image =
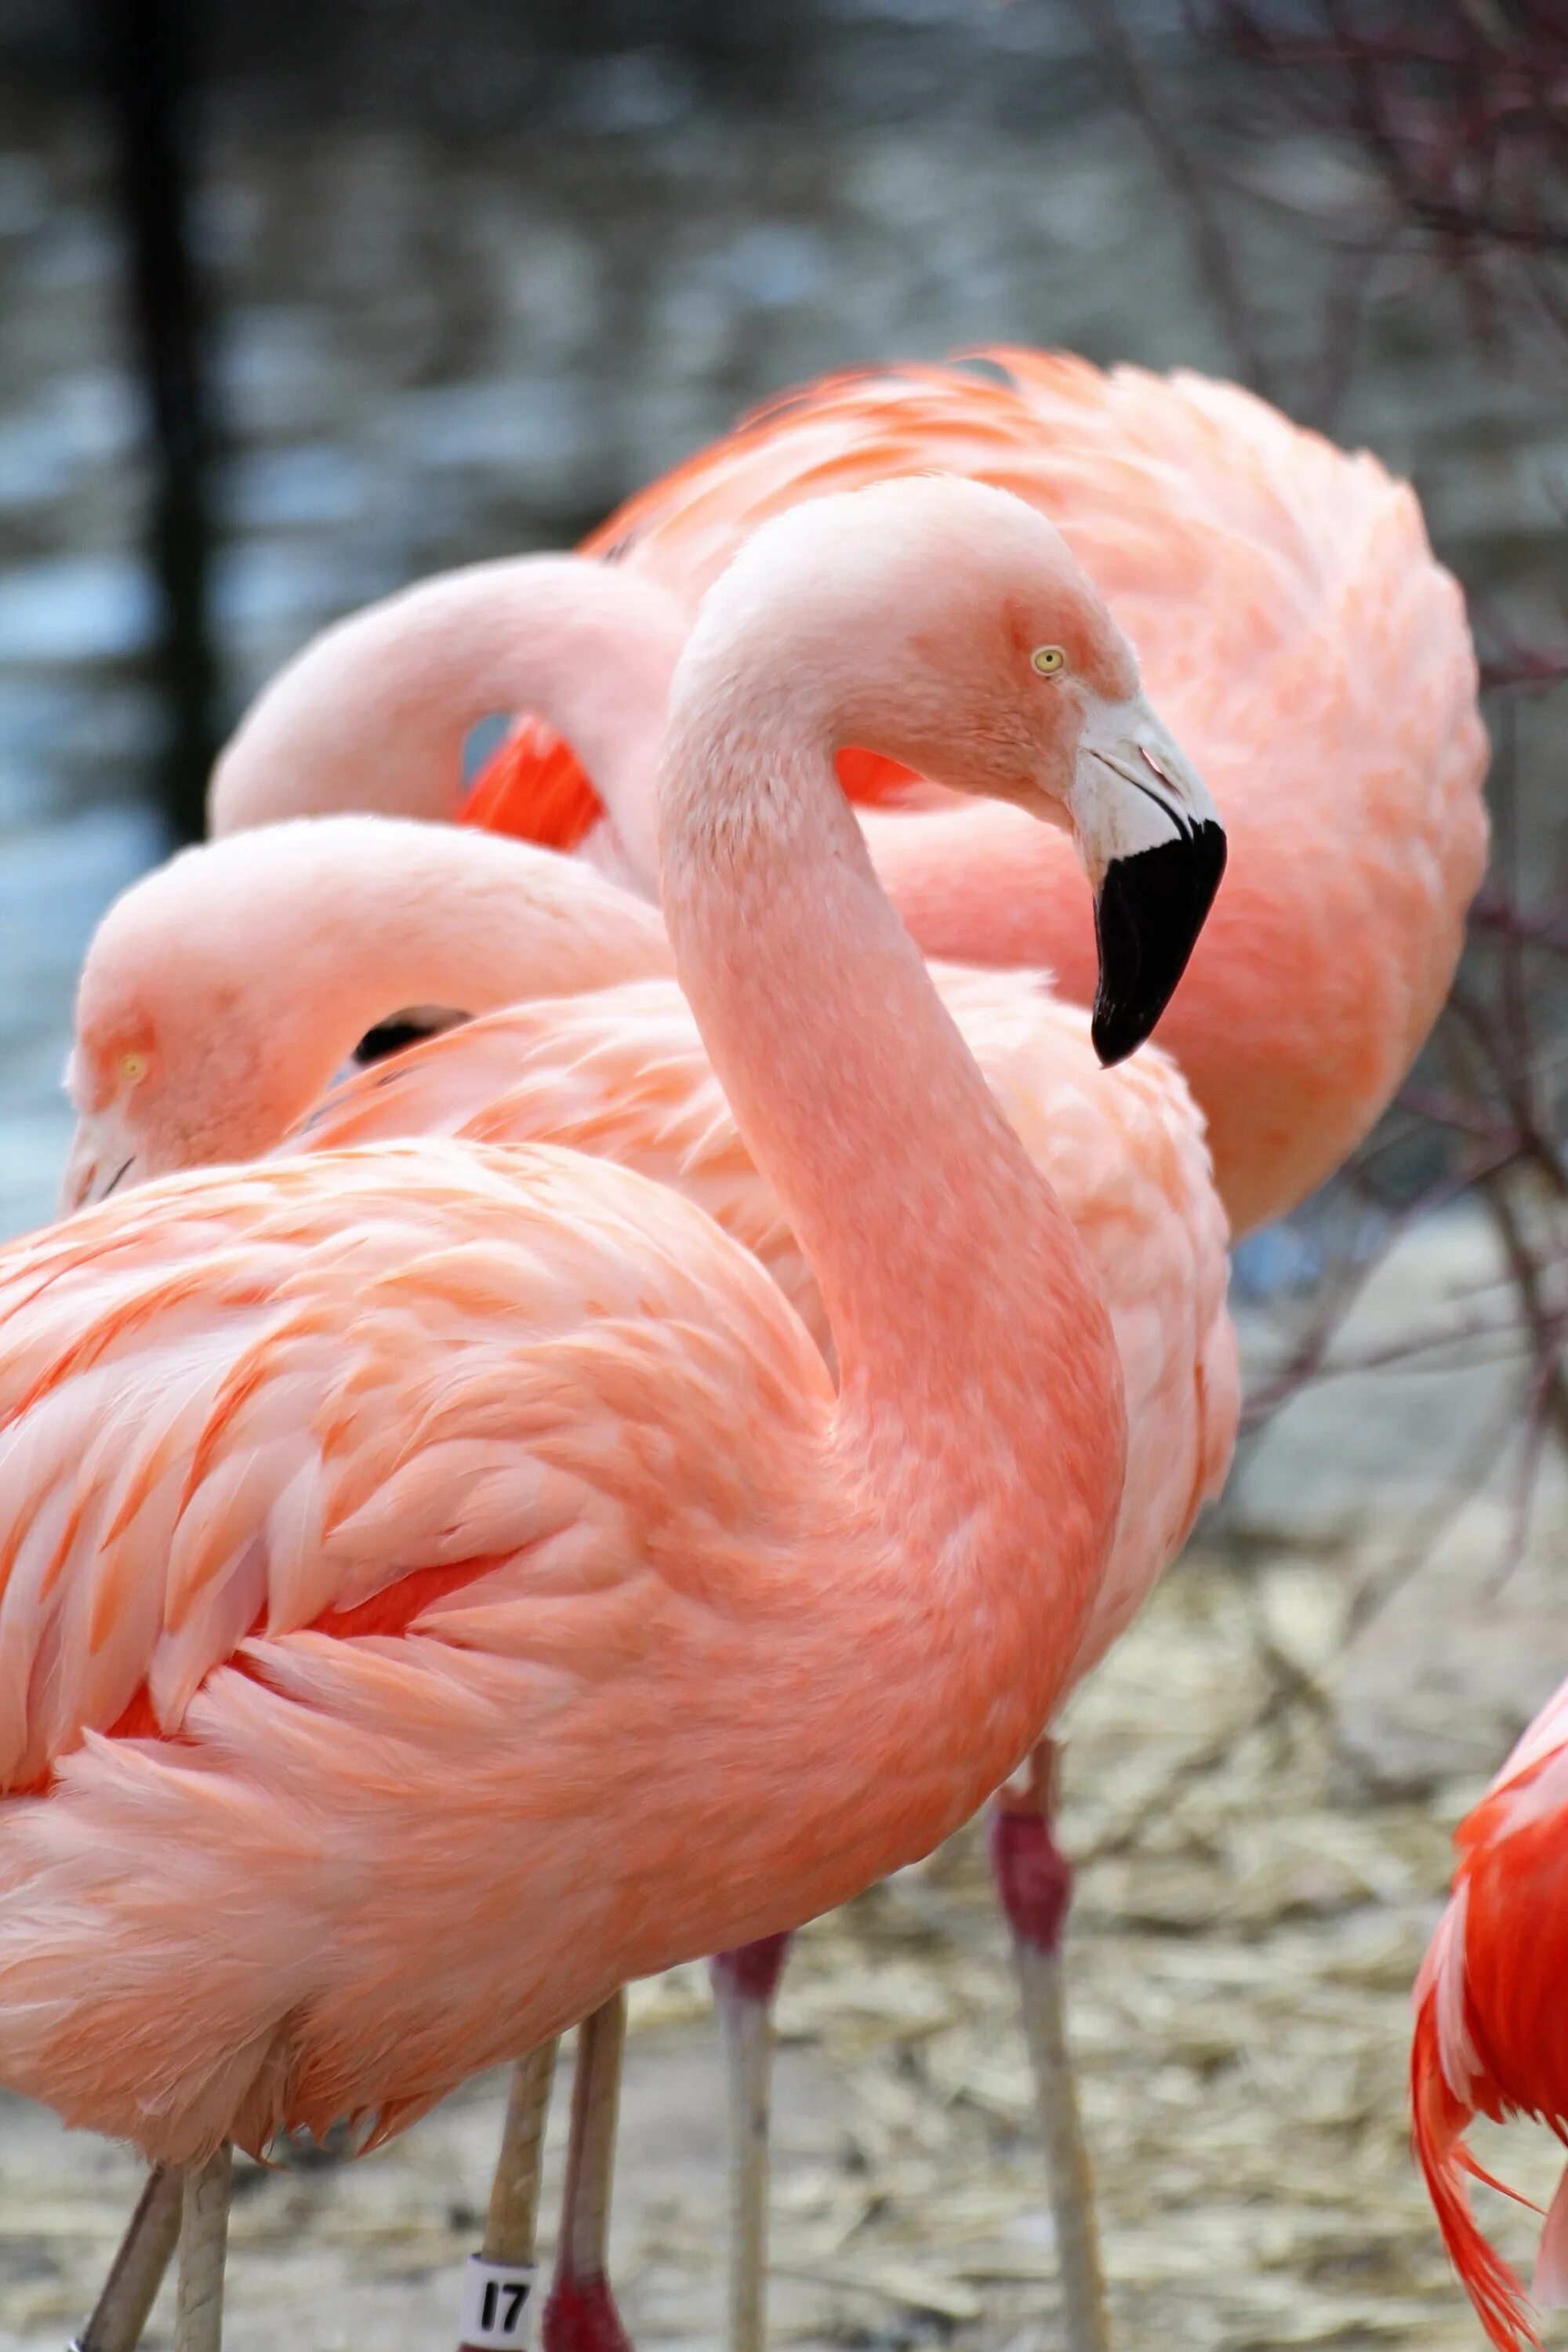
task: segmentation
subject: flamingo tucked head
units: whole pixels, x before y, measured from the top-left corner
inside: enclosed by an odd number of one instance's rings
[[[133,886],[110,908],[93,940],[78,984],[74,1040],[64,1083],[79,1120],[60,1186],[60,1213],[166,1171],[254,1157],[273,1142],[296,1102],[288,1039],[304,1027],[283,1017],[264,1028],[244,1004],[247,952],[252,983],[291,1001],[317,984],[315,977],[292,968],[281,971],[237,911],[234,891],[195,887],[204,860],[236,869],[258,863],[255,837],[242,836],[183,855]],[[261,861],[275,855],[270,838],[261,844]]]
[[[422,976],[418,956],[447,866],[473,863],[478,838],[456,830],[360,814],[298,819],[189,849],[132,885],[108,910],[91,941],[78,982],[74,1041],[65,1084],[79,1118],[60,1190],[60,1213],[165,1172],[260,1157],[312,1105],[365,1029],[405,1005],[432,1001],[398,986],[405,972]],[[496,843],[468,890],[468,963],[481,967],[515,923],[509,864],[521,845]],[[347,898],[354,878],[374,886],[380,925],[354,925]],[[489,998],[453,1006],[458,1013],[485,1008]]]
[[[767,521],[736,554],[724,576],[725,641],[755,604],[776,613],[781,586],[793,591],[791,715],[798,726],[828,725],[830,755],[848,744],[868,746],[953,790],[1008,801],[1071,832],[1095,896],[1100,965],[1092,1034],[1102,1063],[1118,1062],[1145,1040],[1175,989],[1221,881],[1226,836],[1204,782],[1143,695],[1133,649],[1054,525],[1017,498],[966,478],[924,476],[893,479],[802,505]],[[725,646],[707,645],[706,607],[682,660],[716,673],[706,681],[710,696],[747,695],[749,680],[724,677]],[[898,580],[903,625],[893,633],[866,629],[865,613],[885,607],[889,578]]]
[[[523,1000],[578,993],[668,971],[669,947],[658,914],[584,864],[483,832],[377,815],[337,814],[294,819],[194,846],[132,885],[108,910],[88,948],[77,990],[74,1045],[66,1082],[79,1118],[58,1205],[63,1215],[122,1186],[174,1171],[259,1158],[311,1110],[373,1031],[416,1007],[417,1034]]]

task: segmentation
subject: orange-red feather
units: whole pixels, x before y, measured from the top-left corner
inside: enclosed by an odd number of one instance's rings
[[[1477,2114],[1500,2122],[1518,2114],[1542,2119],[1568,2139],[1568,2011],[1562,1992],[1568,1977],[1568,1689],[1563,1686],[1526,1732],[1494,1784],[1456,1834],[1460,1855],[1453,1895],[1418,1978],[1412,2063],[1413,2139],[1447,2249],[1492,2344],[1505,2352],[1539,2342],[1521,2282],[1483,2236],[1469,2206],[1468,2179],[1487,2179],[1465,2146],[1467,2127]],[[1539,2300],[1562,2301],[1560,2214],[1555,2205],[1543,2236],[1535,2285]]]

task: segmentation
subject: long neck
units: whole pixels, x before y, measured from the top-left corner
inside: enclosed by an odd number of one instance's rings
[[[429,1005],[473,1015],[533,998],[570,995],[672,971],[672,957],[659,913],[574,860],[468,829],[345,820],[298,829],[312,854],[310,877],[278,870],[278,904],[268,923],[288,984],[254,1001],[269,1003],[278,1032],[268,1055],[273,1115],[288,1123],[307,1110],[366,1031],[401,1009]],[[258,917],[253,895],[248,929],[252,936]]]
[[[915,1614],[936,1589],[956,1602],[963,1591],[1018,1666],[1018,1721],[1037,1731],[1060,1685],[1121,1491],[1122,1447],[1120,1382],[1107,1322],[1077,1236],[997,1109],[874,875],[836,780],[827,740],[803,749],[760,708],[715,719],[689,695],[671,727],[661,790],[665,908],[679,976],[747,1144],[777,1193],[823,1289],[841,1370],[836,1446],[847,1486],[870,1500]]]
[[[258,698],[218,762],[210,796],[212,828],[218,835],[291,816],[357,810],[445,821],[458,814],[463,747],[470,728],[490,714],[532,710],[567,739],[620,826],[649,828],[647,780],[658,754],[670,674],[683,626],[662,590],[610,566],[559,557],[530,557],[472,566],[425,583],[355,614],[318,637]]]

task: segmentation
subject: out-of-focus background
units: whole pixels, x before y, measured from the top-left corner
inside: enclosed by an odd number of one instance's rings
[[[79,955],[111,894],[194,826],[209,753],[260,682],[328,618],[436,567],[573,540],[626,493],[771,392],[826,368],[1008,341],[1234,376],[1415,480],[1436,548],[1465,583],[1489,677],[1500,844],[1458,998],[1406,1099],[1331,1195],[1238,1257],[1254,1423],[1226,1506],[1074,1713],[1067,1832],[1081,1864],[1075,2013],[1121,2343],[1130,2348],[1472,2344],[1402,2144],[1405,1992],[1447,1874],[1447,1831],[1568,1660],[1561,1119],[1568,461],[1568,14],[1558,0],[630,0],[0,1],[0,1234],[47,1215],[68,1125],[58,1087]],[[809,1932],[784,1997],[774,2307],[779,2341],[1047,2347],[1057,2340],[1054,2267],[1003,1956],[973,1841]],[[483,2084],[388,2152],[348,2170],[245,2175],[230,2296],[235,2345],[444,2342],[500,2115],[498,2088]],[[716,2075],[700,1972],[639,1992],[617,2227],[626,2311],[644,2343],[716,2340],[721,2230]],[[12,2102],[0,2108],[0,2346],[58,2342],[116,2229],[132,2168]],[[1513,2174],[1542,2186],[1551,2164],[1509,2151]]]

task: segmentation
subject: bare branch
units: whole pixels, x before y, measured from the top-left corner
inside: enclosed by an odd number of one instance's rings
[[[1087,0],[1100,50],[1134,119],[1138,122],[1182,212],[1198,274],[1231,342],[1239,373],[1254,390],[1267,394],[1272,381],[1237,266],[1210,185],[1144,58],[1123,22],[1116,0]]]

